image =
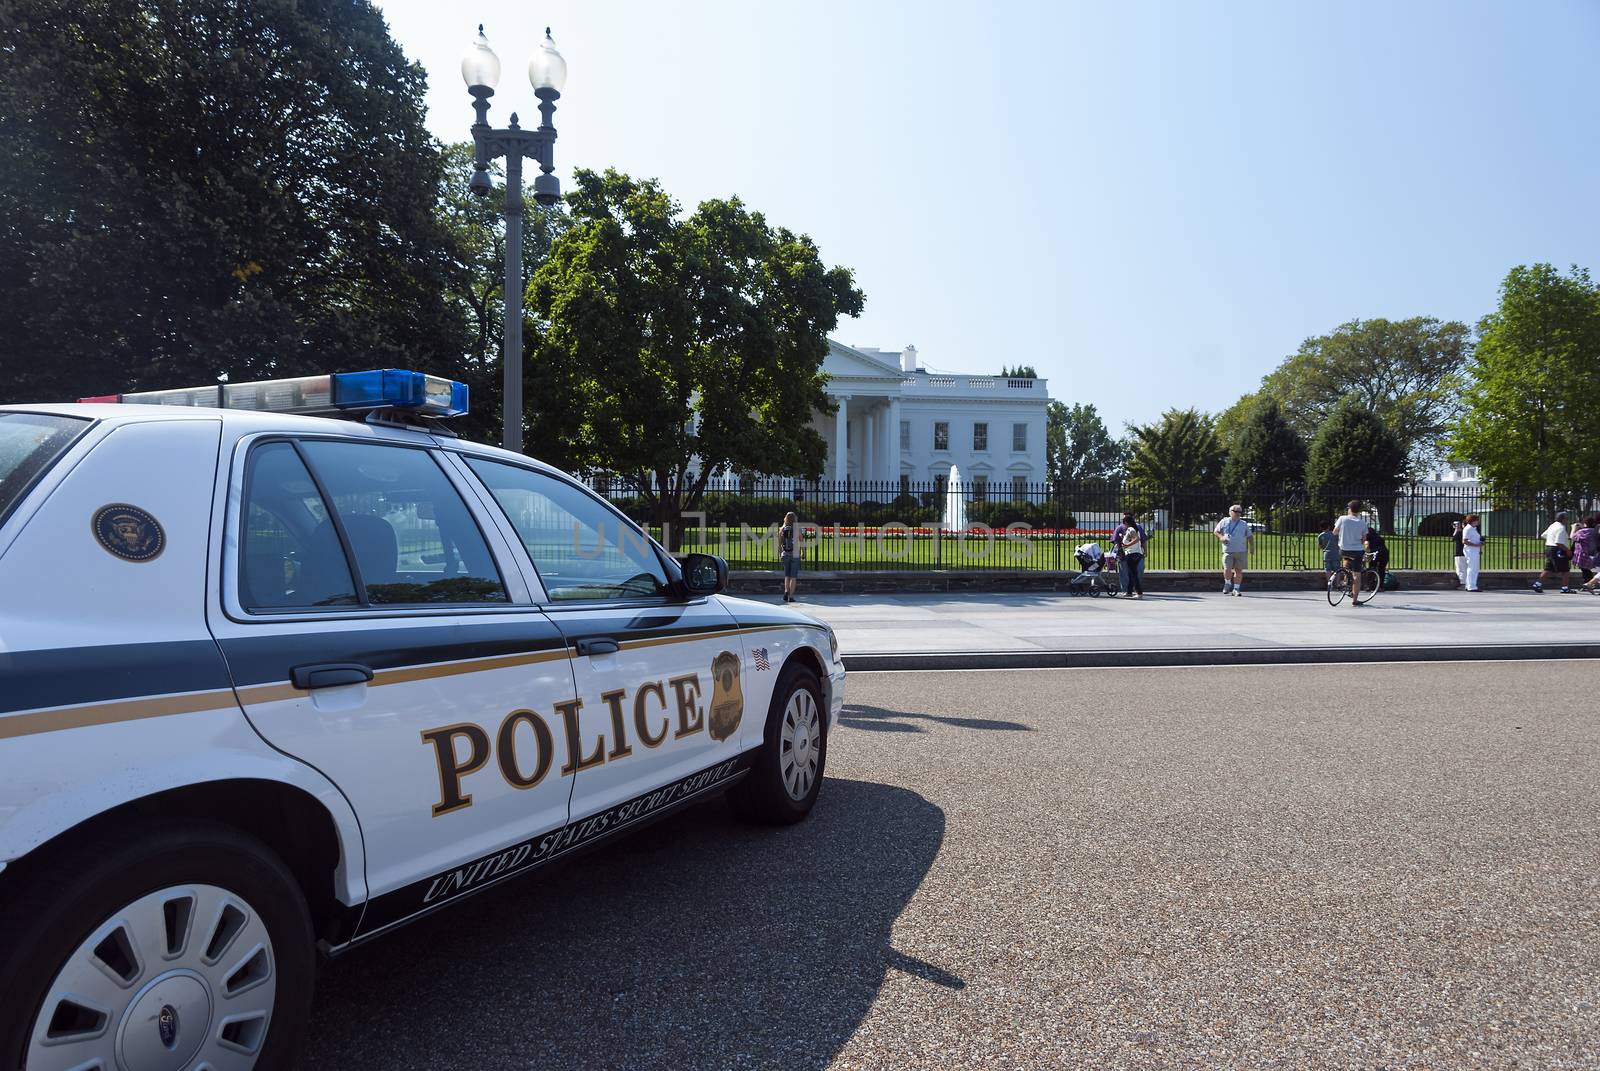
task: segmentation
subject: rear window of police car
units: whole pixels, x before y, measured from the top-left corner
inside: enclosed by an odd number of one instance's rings
[[[46,414],[8,412],[0,414],[0,523],[4,520],[26,491],[71,444],[88,425],[87,420]]]

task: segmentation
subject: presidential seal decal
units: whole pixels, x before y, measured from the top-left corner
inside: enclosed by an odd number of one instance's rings
[[[117,557],[130,562],[147,562],[156,558],[164,551],[165,535],[161,526],[152,515],[142,509],[128,504],[114,503],[102,507],[93,515],[92,528],[96,538],[105,550]]]
[[[738,729],[742,718],[743,698],[740,682],[740,659],[733,653],[725,651],[713,658],[712,669],[713,687],[708,728],[711,738],[721,741],[732,737]]]

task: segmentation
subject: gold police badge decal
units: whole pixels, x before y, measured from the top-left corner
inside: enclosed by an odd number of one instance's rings
[[[164,551],[165,537],[162,527],[151,514],[135,506],[122,503],[113,503],[100,508],[93,516],[92,529],[97,540],[103,548],[116,557],[132,562],[147,562],[156,558]]]
[[[720,741],[732,737],[742,721],[743,698],[740,680],[740,658],[731,652],[723,651],[715,657],[712,664],[713,690],[711,700],[708,730],[711,738]]]

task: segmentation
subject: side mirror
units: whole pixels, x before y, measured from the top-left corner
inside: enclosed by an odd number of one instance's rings
[[[691,553],[681,559],[682,583],[687,594],[691,597],[707,596],[724,590],[727,586],[728,568],[725,560],[717,556],[699,553]]]

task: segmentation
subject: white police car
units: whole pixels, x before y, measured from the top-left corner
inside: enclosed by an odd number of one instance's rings
[[[135,1070],[288,1066],[308,1016],[316,950],[338,951],[717,791],[761,821],[795,822],[814,805],[845,676],[831,631],[797,612],[721,596],[727,565],[713,556],[689,555],[680,566],[615,509],[560,472],[515,454],[458,440],[428,420],[465,411],[465,386],[411,372],[389,370],[98,399],[99,404],[0,407],[0,1004],[0,1068]],[[303,415],[343,411],[368,415],[364,422]]]

